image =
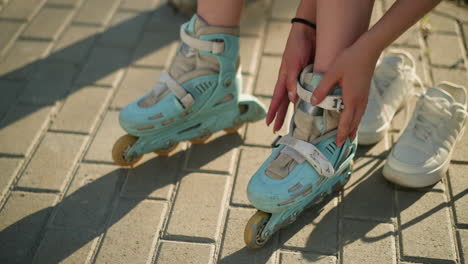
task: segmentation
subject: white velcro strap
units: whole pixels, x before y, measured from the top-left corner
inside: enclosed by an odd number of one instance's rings
[[[224,50],[224,42],[220,42],[204,40],[199,39],[192,36],[188,34],[185,30],[185,28],[186,24],[183,24],[180,29],[180,36],[181,40],[189,46],[196,49],[208,52],[210,52],[214,54],[219,54],[223,52]]]
[[[174,93],[176,97],[180,100],[184,107],[187,108],[193,104],[194,103],[194,99],[190,93],[189,93],[172,78],[168,72],[161,72],[159,81],[166,84],[170,91]]]
[[[334,95],[329,95],[325,97],[325,98],[322,102],[317,105],[318,107],[329,110],[340,111],[344,109],[344,106],[342,100],[342,96]],[[298,81],[297,84],[297,93],[300,98],[306,102],[310,103],[311,102],[312,92],[311,92],[304,88],[302,86]]]
[[[321,152],[318,148],[311,144],[307,142],[300,140],[288,135],[280,138],[277,143],[285,145],[290,147],[295,150],[305,158],[308,162],[321,176],[328,177],[332,177],[334,174],[334,169],[332,165],[328,160]]]

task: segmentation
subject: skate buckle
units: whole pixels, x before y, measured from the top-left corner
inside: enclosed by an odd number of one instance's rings
[[[282,137],[283,136],[278,135],[280,136],[277,136],[273,142],[271,143],[271,147],[274,148],[278,147],[278,143]]]

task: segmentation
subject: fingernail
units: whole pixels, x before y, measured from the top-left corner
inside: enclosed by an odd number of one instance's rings
[[[292,92],[288,92],[288,97],[291,102],[294,102],[294,93]]]
[[[311,101],[312,105],[316,105],[318,101],[318,99],[314,96],[312,96]]]

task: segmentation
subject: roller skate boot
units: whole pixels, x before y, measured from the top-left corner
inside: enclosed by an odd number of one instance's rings
[[[182,43],[168,71],[161,74],[157,83],[150,92],[125,107],[120,113],[119,119],[121,127],[128,133],[115,142],[112,153],[114,162],[122,166],[133,166],[145,153],[154,152],[163,156],[168,155],[180,141],[189,141],[195,144],[200,144],[205,142],[211,134],[224,129],[228,133],[235,133],[243,123],[257,121],[265,117],[266,113],[264,106],[253,96],[240,93],[242,85],[239,62],[239,27],[217,27],[209,25],[195,14],[191,20],[181,26],[180,35]]]
[[[309,103],[313,90],[317,87],[323,76],[312,72],[312,65],[308,65],[300,75],[297,91],[300,99],[296,106],[288,134],[275,140],[272,145],[272,153],[269,157],[251,178],[247,188],[248,199],[259,210],[249,220],[245,229],[244,237],[247,248],[254,249],[262,247],[276,231],[293,223],[301,212],[306,208],[319,203],[326,196],[341,189],[349,179],[357,146],[357,139],[352,141],[348,138],[342,147],[338,147],[335,143],[339,118],[339,112],[343,107],[341,97],[341,89],[336,86],[327,98],[318,105],[313,106]]]

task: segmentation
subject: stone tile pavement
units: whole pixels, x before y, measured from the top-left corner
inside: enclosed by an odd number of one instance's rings
[[[111,164],[111,147],[123,131],[117,123],[118,110],[150,88],[161,71],[167,68],[178,44],[178,27],[186,19],[176,15],[163,1],[150,0],[0,0],[0,263],[357,263],[468,263],[468,135],[457,145],[447,178],[429,190],[412,191],[396,188],[383,179],[381,173],[385,158],[403,123],[402,115],[396,118],[389,136],[374,147],[360,149],[353,178],[345,189],[322,207],[309,210],[290,228],[279,232],[265,248],[255,252],[246,251],[243,242],[243,228],[254,210],[246,198],[245,189],[249,178],[269,153],[268,147],[274,136],[262,122],[248,125],[235,135],[218,134],[206,145],[183,145],[169,158],[147,155],[137,168],[123,169]],[[421,22],[398,39],[393,46],[410,51],[416,59],[418,72],[428,87],[444,79],[461,84],[467,84],[468,12],[444,1]],[[254,93],[267,104],[271,96],[283,49],[297,1],[258,0],[248,2],[242,20],[242,62],[246,93]],[[376,21],[391,4],[389,0],[377,0],[372,21]]]

